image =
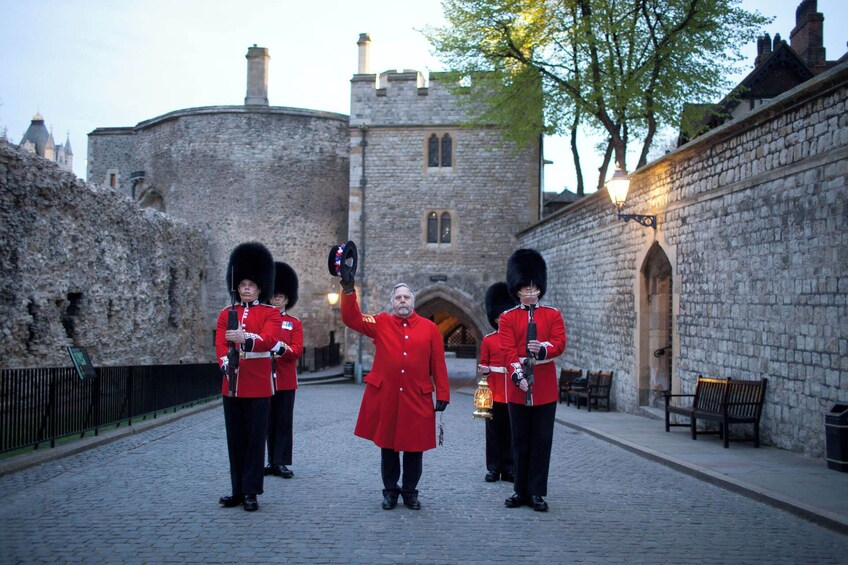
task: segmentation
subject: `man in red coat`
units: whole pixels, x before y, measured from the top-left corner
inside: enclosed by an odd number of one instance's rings
[[[299,319],[288,314],[287,308],[293,308],[297,302],[299,281],[296,273],[292,267],[283,262],[276,262],[275,289],[271,304],[280,311],[282,321],[281,338],[277,345],[272,349],[274,374],[274,395],[272,396],[268,421],[268,436],[267,440],[268,464],[265,468],[265,474],[277,476],[287,479],[293,477],[295,473],[288,467],[292,464],[293,446],[293,413],[297,383],[296,365],[303,352],[303,328]]]
[[[548,511],[548,505],[543,497],[547,495],[547,484],[558,391],[556,369],[553,360],[564,352],[566,341],[565,329],[561,313],[556,309],[539,303],[546,290],[546,264],[541,255],[533,249],[518,249],[510,258],[507,265],[507,285],[511,293],[521,304],[501,314],[499,332],[508,372],[514,385],[507,388],[514,455],[514,494],[504,502],[510,508],[527,505],[538,511]],[[527,340],[528,328],[531,318],[536,327],[537,339]],[[531,390],[527,372],[531,361],[534,365],[534,382]],[[533,392],[528,402],[528,391]]]
[[[501,347],[498,327],[501,314],[514,306],[515,302],[510,295],[506,283],[498,282],[488,288],[485,297],[485,304],[488,320],[496,331],[485,336],[481,343],[480,360],[478,366],[478,375],[487,377],[487,381],[493,397],[492,418],[485,421],[485,449],[487,473],[485,477],[485,482],[495,482],[501,479],[510,482],[514,481],[511,429],[506,393],[507,385],[506,365]]]
[[[225,507],[243,506],[246,511],[258,510],[257,495],[263,493],[263,468],[269,399],[273,393],[270,351],[280,340],[281,320],[279,310],[267,304],[274,289],[274,263],[270,252],[260,243],[250,242],[239,245],[232,251],[227,272],[227,284],[229,289],[236,285],[240,302],[221,311],[216,327],[216,352],[223,375],[222,391],[231,481],[231,495],[220,498],[219,503]],[[230,361],[228,355],[231,343],[238,351],[238,364],[234,389],[231,394],[228,375]],[[228,329],[229,310],[235,310],[238,329]]]
[[[436,447],[435,412],[444,410],[451,399],[442,336],[434,323],[414,313],[414,295],[406,284],[396,284],[391,293],[392,313],[381,313],[374,316],[361,314],[354,288],[353,274],[342,278],[341,316],[346,326],[372,339],[376,347],[372,368],[368,376],[354,435],[373,441],[381,450],[381,469],[384,488],[382,507],[387,510],[395,508],[399,494],[408,508],[420,509],[417,486],[422,473],[423,452]],[[403,465],[401,469],[400,452],[403,452]],[[432,395],[437,395],[435,408]]]

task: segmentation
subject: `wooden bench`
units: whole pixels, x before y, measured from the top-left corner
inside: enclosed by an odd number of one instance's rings
[[[666,431],[670,431],[671,426],[690,426],[693,441],[700,434],[717,434],[723,439],[725,448],[729,447],[730,437],[729,428],[730,424],[752,424],[754,431],[753,440],[755,447],[759,447],[759,424],[768,379],[750,380],[720,379],[698,376],[695,391],[693,395],[665,394],[665,415]],[[698,419],[717,422],[719,426],[718,431],[698,431],[697,424]],[[671,398],[692,398],[692,404],[687,406],[671,404]],[[689,418],[689,424],[681,423],[671,423],[671,413]],[[748,441],[744,437],[732,441]]]
[[[595,372],[587,371],[585,388],[576,388],[572,387],[568,395],[567,406],[573,398],[578,409],[580,408],[580,400],[585,398],[587,408],[590,413],[593,405],[597,408],[601,408],[601,401],[608,412],[610,409],[610,402],[609,400],[613,375],[613,371],[605,372]]]
[[[559,377],[559,403],[561,403],[565,400],[568,401],[568,394],[570,391],[573,382],[582,376],[582,370],[565,369],[561,369]]]

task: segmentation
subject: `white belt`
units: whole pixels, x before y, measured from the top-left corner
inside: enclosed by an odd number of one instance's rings
[[[506,374],[506,369],[503,367],[493,367],[489,366],[491,372]]]
[[[270,357],[270,352],[244,352],[243,354],[245,359],[260,358],[265,358]]]
[[[543,360],[536,360],[535,363],[537,365],[553,362],[553,359],[547,359]],[[526,360],[528,358],[524,357],[519,357],[519,361],[523,364]]]

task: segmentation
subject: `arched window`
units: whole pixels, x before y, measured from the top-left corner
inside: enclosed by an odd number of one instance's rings
[[[452,236],[452,222],[451,213],[447,211],[428,211],[426,219],[426,243],[431,244],[451,244]]]
[[[438,243],[438,238],[439,230],[438,223],[439,219],[437,213],[434,211],[428,214],[427,223],[427,243]]]
[[[431,168],[439,168],[441,167],[448,168],[452,167],[452,150],[453,145],[451,135],[446,133],[440,138],[435,132],[427,138],[427,166]]]
[[[442,167],[451,167],[452,159],[452,140],[450,134],[446,134],[442,137],[441,144],[441,161],[440,163]]]
[[[439,141],[438,136],[434,133],[429,137],[428,142],[428,167],[439,167]]]
[[[451,220],[449,212],[443,212],[440,219],[439,240],[440,243],[451,243]]]

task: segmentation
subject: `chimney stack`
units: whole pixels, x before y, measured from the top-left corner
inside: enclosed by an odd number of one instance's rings
[[[764,60],[772,53],[772,41],[770,36],[767,32],[765,35],[758,38],[757,43],[757,56],[755,60],[754,66],[757,67],[764,62]]]
[[[825,49],[823,45],[823,25],[824,17],[822,13],[817,12],[817,0],[803,0],[796,9],[796,24],[790,35],[790,46],[811,69],[816,74],[826,69],[826,60]]]
[[[248,61],[247,72],[247,90],[244,105],[255,105],[268,106],[268,61],[271,59],[267,48],[260,48],[255,44],[249,48],[246,57]]]
[[[370,65],[370,45],[371,41],[369,33],[360,33],[357,45],[359,46],[358,74],[371,74]]]

